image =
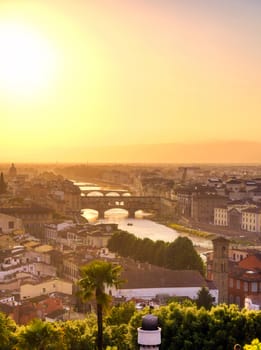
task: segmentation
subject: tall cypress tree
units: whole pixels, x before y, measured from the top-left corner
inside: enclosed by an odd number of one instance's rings
[[[0,194],[2,194],[6,193],[7,189],[7,184],[5,183],[3,174],[1,171],[0,180]]]

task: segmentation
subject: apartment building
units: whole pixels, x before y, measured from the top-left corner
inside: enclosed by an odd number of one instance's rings
[[[261,232],[261,208],[255,207],[257,208],[249,208],[242,211],[242,229],[247,231],[254,232]]]

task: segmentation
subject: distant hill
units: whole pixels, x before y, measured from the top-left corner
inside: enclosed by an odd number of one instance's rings
[[[19,158],[10,151],[3,153],[1,161],[11,163],[10,159],[18,164],[21,160],[26,163],[34,162],[41,163],[59,162],[60,164],[68,162],[73,163],[146,163],[228,163],[235,163],[239,164],[246,163],[261,163],[261,142],[235,141],[215,141],[211,142],[185,143],[148,144],[95,146],[87,146],[78,147],[69,144],[66,148],[60,146],[49,148],[48,147],[36,150],[32,148],[28,149],[22,149]]]
[[[78,157],[84,160],[92,162],[129,162],[134,163],[138,162],[151,163],[261,163],[261,142],[234,141],[226,142],[183,143],[156,144],[140,145],[134,145],[99,147],[87,148],[84,153],[83,150],[79,150]]]

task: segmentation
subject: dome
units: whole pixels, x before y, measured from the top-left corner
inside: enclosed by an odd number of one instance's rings
[[[14,163],[12,163],[11,167],[9,169],[9,176],[11,177],[15,177],[17,173],[17,171],[14,165]]]
[[[158,317],[150,314],[143,317],[142,318],[142,330],[157,330],[158,328]]]

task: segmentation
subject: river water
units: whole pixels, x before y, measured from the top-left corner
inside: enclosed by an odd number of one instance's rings
[[[170,242],[174,241],[177,237],[182,236],[186,236],[192,240],[193,245],[203,251],[212,250],[212,242],[204,238],[199,237],[183,233],[178,232],[175,230],[161,224],[159,224],[149,219],[150,214],[140,211],[136,212],[135,219],[128,218],[128,212],[123,209],[112,209],[105,212],[105,219],[97,219],[98,213],[94,210],[86,208],[87,209],[83,209],[83,216],[91,223],[117,223],[119,228],[120,229],[134,234],[140,238],[149,238],[155,241],[158,240],[162,240],[166,242]],[[75,182],[75,184],[79,186],[81,190],[93,190],[96,195],[99,195],[98,191],[104,188],[100,187],[94,184],[86,183],[79,183]],[[114,187],[112,191],[117,191]]]

